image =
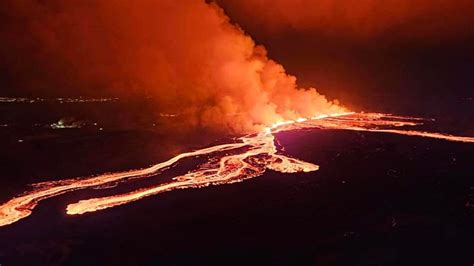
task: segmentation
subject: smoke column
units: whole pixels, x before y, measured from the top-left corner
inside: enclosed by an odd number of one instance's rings
[[[123,97],[137,94],[151,96],[156,102],[156,111],[179,114],[186,126],[201,126],[228,130],[241,133],[259,130],[264,126],[280,121],[343,111],[337,102],[329,101],[314,89],[301,89],[297,87],[296,77],[286,74],[282,66],[268,58],[264,47],[258,45],[237,26],[231,23],[220,7],[202,0],[143,0],[139,1],[131,0],[110,1],[106,0],[65,1],[59,0],[4,0],[0,5],[0,11],[4,21],[0,29],[4,41],[0,45],[0,53],[6,69],[2,75],[15,90],[40,94],[45,92],[58,94],[72,92],[79,94],[92,93],[109,93]]]

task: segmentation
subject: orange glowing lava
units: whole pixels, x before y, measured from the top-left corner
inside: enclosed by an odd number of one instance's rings
[[[378,132],[441,139],[449,141],[466,142],[474,143],[474,137],[465,137],[403,129],[405,127],[423,125],[423,119],[411,117],[404,117],[373,113],[340,113],[309,118],[302,118],[292,121],[284,121],[276,123],[272,126],[264,129],[260,133],[241,137],[239,142],[215,146],[180,154],[164,162],[152,166],[148,168],[116,173],[111,173],[90,177],[38,183],[33,185],[33,189],[8,201],[0,206],[0,226],[9,225],[29,216],[38,203],[42,200],[76,190],[99,187],[136,178],[141,178],[156,175],[173,165],[181,159],[203,155],[209,155],[209,161],[184,175],[175,177],[170,182],[117,195],[83,200],[67,205],[67,214],[73,215],[96,211],[105,209],[139,200],[143,198],[176,189],[193,188],[238,182],[261,175],[268,169],[284,173],[309,172],[319,170],[317,165],[292,158],[279,154],[274,143],[274,133],[284,131],[305,128],[331,129]],[[217,153],[225,151],[224,156]]]

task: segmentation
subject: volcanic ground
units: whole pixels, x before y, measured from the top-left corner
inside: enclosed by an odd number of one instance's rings
[[[65,205],[81,199],[114,194],[158,183],[174,175],[185,173],[203,158],[192,158],[184,160],[162,175],[118,185],[112,188],[81,190],[42,201],[28,218],[0,229],[0,264],[5,265],[230,265],[254,264],[265,265],[465,265],[473,261],[470,242],[473,238],[474,188],[472,173],[473,144],[389,134],[335,130],[303,129],[276,133],[277,146],[282,154],[319,165],[319,172],[287,174],[268,171],[262,176],[239,183],[194,189],[175,190],[100,212],[74,216],[65,215]],[[97,132],[78,129],[55,130],[43,129],[40,137],[22,132],[23,142],[11,137],[16,129],[7,128],[2,130],[2,175],[0,200],[4,202],[26,189],[28,184],[54,179],[81,176],[144,167],[167,159],[173,154],[226,141],[212,136],[178,142],[163,137],[159,132],[150,130],[108,130]]]

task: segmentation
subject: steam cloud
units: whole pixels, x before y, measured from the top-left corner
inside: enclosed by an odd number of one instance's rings
[[[164,0],[160,1],[146,0],[121,0],[117,1],[99,0],[70,1],[56,0],[4,0],[0,5],[1,16],[5,18],[0,29],[4,41],[0,46],[0,52],[6,67],[6,77],[13,87],[32,90],[75,90],[80,92],[106,90],[122,96],[137,93],[154,96],[157,112],[179,113],[186,124],[228,129],[238,132],[254,131],[265,125],[281,120],[341,111],[338,103],[329,101],[314,89],[297,89],[296,77],[286,74],[282,66],[268,58],[264,47],[256,45],[241,29],[231,23],[220,7],[197,0]]]

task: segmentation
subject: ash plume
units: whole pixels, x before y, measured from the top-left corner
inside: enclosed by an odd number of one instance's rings
[[[199,0],[165,0],[161,1],[143,0],[121,0],[117,1],[99,0],[72,1],[52,0],[6,0],[0,3],[0,11],[3,22],[0,28],[3,40],[0,46],[0,54],[5,68],[1,78],[17,91],[24,91],[30,94],[74,92],[83,94],[106,93],[122,97],[138,94],[150,96],[154,99],[157,113],[180,114],[179,118],[187,127],[200,126],[243,132],[254,131],[277,121],[337,112],[343,110],[336,101],[329,101],[313,88],[298,89],[295,77],[287,74],[281,65],[268,58],[264,47],[258,45],[237,26],[232,24],[222,9],[215,4]]]

